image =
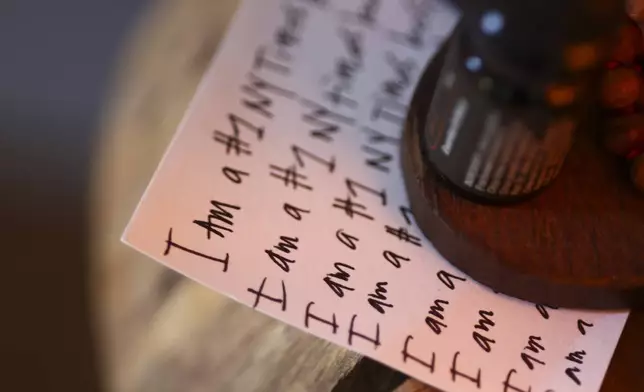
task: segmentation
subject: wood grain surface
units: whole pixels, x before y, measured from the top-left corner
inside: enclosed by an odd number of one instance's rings
[[[169,142],[217,46],[237,4],[236,0],[166,0],[153,3],[140,22],[123,54],[114,78],[111,105],[104,111],[103,138],[97,160],[93,190],[92,283],[96,330],[100,340],[103,379],[107,380],[106,391],[122,392],[275,391],[435,392],[435,390],[387,367],[325,342],[247,308],[184,278],[122,244],[119,239],[123,229]],[[603,392],[644,390],[644,372],[639,371],[639,358],[644,349],[644,317],[636,315],[631,317],[606,380]]]

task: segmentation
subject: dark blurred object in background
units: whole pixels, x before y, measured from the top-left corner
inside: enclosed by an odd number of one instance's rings
[[[88,262],[88,185],[100,111],[116,56],[128,32],[142,11],[144,0],[87,1],[3,0],[0,4],[0,182],[2,186],[0,209],[2,244],[1,296],[0,353],[2,373],[0,388],[5,391],[99,391],[98,360],[90,328],[90,301],[87,284]]]

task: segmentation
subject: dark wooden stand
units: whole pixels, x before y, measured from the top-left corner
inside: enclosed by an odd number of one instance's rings
[[[510,206],[492,206],[475,203],[456,194],[451,186],[442,180],[423,156],[421,141],[425,115],[443,59],[443,49],[426,70],[413,98],[404,132],[401,153],[406,186],[416,221],[435,247],[446,259],[476,280],[502,293],[530,301],[564,307],[595,308],[616,308],[640,306],[644,303],[644,197],[633,189],[628,179],[628,171],[623,162],[603,150],[596,141],[597,122],[592,119],[580,128],[574,145],[559,176],[550,187],[530,200]]]

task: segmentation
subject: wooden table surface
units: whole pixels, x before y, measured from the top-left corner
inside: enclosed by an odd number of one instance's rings
[[[92,282],[96,314],[95,326],[99,336],[104,377],[108,382],[107,390],[120,392],[207,391],[366,391],[431,392],[435,390],[397,372],[265,316],[184,278],[122,244],[119,239],[123,229],[169,142],[212,56],[237,4],[237,0],[165,0],[156,2],[144,15],[123,53],[114,77],[111,103],[104,111],[101,144],[93,189]],[[641,369],[641,355],[644,351],[644,314],[634,314],[629,321],[601,391],[644,391],[644,373]]]

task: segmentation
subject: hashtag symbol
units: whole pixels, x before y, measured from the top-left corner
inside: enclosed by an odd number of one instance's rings
[[[248,143],[240,139],[236,130],[232,135],[226,134],[220,131],[216,130],[214,133],[214,140],[219,143],[223,144],[226,148],[226,154],[229,155],[232,151],[237,155],[243,154],[247,155],[251,154]]]
[[[307,179],[307,176],[297,172],[297,169],[295,165],[293,165],[287,168],[282,168],[278,166],[274,165],[270,165],[271,173],[270,175],[275,178],[282,180],[285,186],[288,187],[290,186],[294,189],[302,188],[310,191],[313,188],[303,182]]]
[[[396,237],[400,240],[406,242],[411,243],[417,246],[421,246],[420,240],[417,236],[412,235],[403,227],[397,229],[386,225],[385,227],[387,233],[392,235]]]
[[[373,217],[363,212],[367,208],[363,205],[352,201],[351,197],[347,197],[347,199],[334,198],[334,202],[333,207],[343,210],[347,216],[349,216],[352,220],[355,216],[359,216],[373,221]]]

